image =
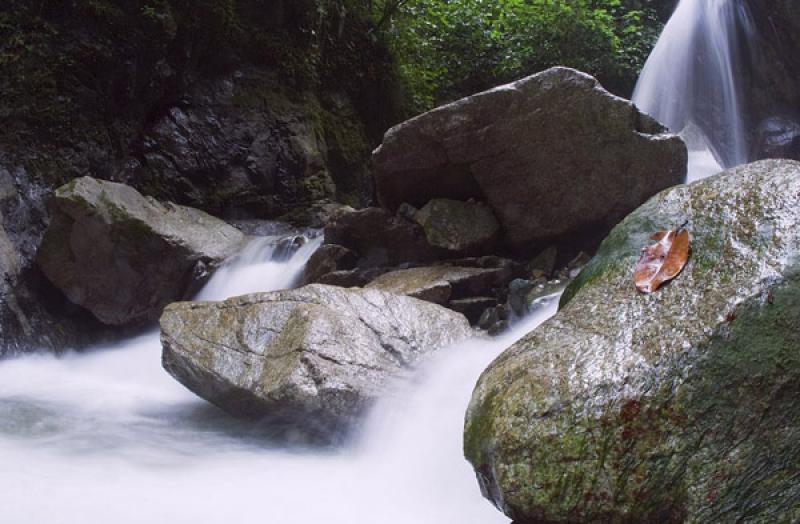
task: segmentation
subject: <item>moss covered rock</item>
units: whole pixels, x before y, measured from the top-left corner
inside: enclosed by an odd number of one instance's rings
[[[241,247],[245,235],[224,222],[193,208],[160,203],[145,197],[129,186],[83,177],[56,190],[51,208],[52,219],[37,254],[37,263],[49,280],[64,292],[71,301],[88,309],[104,324],[121,325],[156,319],[166,304],[185,297],[209,277],[212,270]]]
[[[483,491],[503,512],[520,522],[794,522],[800,519],[800,447],[800,265],[800,162],[765,161],[731,170],[690,186],[680,186],[658,194],[620,223],[604,241],[597,255],[565,293],[559,314],[504,352],[483,374],[476,387],[466,418],[465,453],[475,468]],[[635,262],[652,233],[686,223],[693,239],[692,255],[684,271],[670,284],[650,296],[637,293],[632,281]]]
[[[461,315],[427,302],[375,290],[346,289],[315,284],[294,290],[255,294],[219,302],[188,302],[169,305],[161,318],[164,368],[190,390],[227,411],[240,416],[266,418],[273,428],[325,441],[335,439],[350,428],[350,424],[387,388],[393,378],[405,372],[423,356],[439,348],[466,338],[471,334],[467,320]]]

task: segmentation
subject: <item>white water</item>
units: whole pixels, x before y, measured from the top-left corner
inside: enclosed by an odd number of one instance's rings
[[[344,449],[325,451],[291,448],[269,441],[259,426],[231,418],[190,393],[160,369],[160,344],[156,332],[110,347],[62,357],[30,356],[0,363],[0,521],[4,524],[182,524],[228,523],[235,524],[489,524],[509,521],[480,496],[475,478],[461,451],[463,415],[477,376],[497,354],[555,312],[557,297],[549,297],[538,311],[506,336],[492,341],[474,340],[440,352],[421,368],[413,384],[398,384],[391,395],[377,405],[356,442]],[[218,272],[200,296],[219,299],[234,294],[292,286],[316,244],[311,242],[286,262],[269,261],[271,249],[263,243],[251,245],[234,264]]]
[[[750,156],[748,142],[742,118],[740,91],[738,83],[741,54],[754,29],[752,20],[745,3],[738,0],[681,0],[644,67],[634,92],[633,99],[637,106],[669,127],[673,132],[682,134],[690,150],[689,163],[689,182],[749,161]]]

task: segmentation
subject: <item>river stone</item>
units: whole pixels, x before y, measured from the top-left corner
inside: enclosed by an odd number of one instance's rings
[[[387,389],[392,378],[400,376],[425,355],[471,336],[469,325],[464,316],[433,304],[376,290],[349,289],[314,284],[294,290],[254,294],[218,302],[187,302],[168,305],[161,318],[164,369],[195,393],[232,414],[249,417],[264,417],[276,427],[284,426],[313,439],[329,440],[346,431],[355,418]]]
[[[503,227],[507,246],[520,254],[534,254],[556,240],[587,243],[598,241],[623,217],[660,190],[683,182],[686,174],[687,153],[683,142],[632,104],[607,92],[593,77],[569,68],[557,67],[515,82],[486,91],[438,108],[393,127],[386,134],[382,144],[373,154],[377,195],[382,205],[394,211],[403,201],[419,207],[434,198],[467,199],[471,197],[486,201]]]
[[[765,161],[734,169],[689,186],[679,186],[654,197],[619,224],[604,241],[597,255],[564,294],[560,313],[505,351],[481,376],[468,409],[465,432],[465,454],[474,467],[484,494],[512,519],[522,522],[797,522],[800,517],[800,446],[800,256],[800,162]],[[653,295],[638,294],[633,283],[634,265],[652,233],[686,223],[692,237],[692,255],[683,273]]]
[[[222,261],[238,251],[244,239],[244,235],[224,222],[193,208],[161,203],[143,196],[135,190],[125,185],[83,177],[57,189],[51,204],[52,219],[37,254],[37,263],[49,280],[64,292],[71,301],[87,309],[100,321],[109,325],[124,325],[157,319],[165,305],[196,291]]]
[[[490,252],[497,242],[500,232],[500,226],[491,210],[487,206],[473,202],[465,202],[447,199],[434,199],[429,202],[420,210],[414,214],[414,220],[422,226],[429,244],[435,247],[442,248],[457,254],[477,254]]]
[[[491,269],[464,267],[442,266],[432,266],[398,270],[383,274],[367,285],[367,287],[404,295],[443,305],[448,303],[451,298],[457,299],[480,295],[490,294],[493,289],[504,286],[507,273],[502,269]]]

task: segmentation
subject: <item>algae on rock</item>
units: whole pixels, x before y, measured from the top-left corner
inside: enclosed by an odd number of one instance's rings
[[[520,522],[794,522],[800,518],[800,447],[800,281],[800,162],[765,161],[734,169],[689,186],[678,186],[658,194],[620,223],[604,241],[597,255],[565,292],[559,314],[504,352],[481,376],[468,411],[465,432],[465,454],[474,466],[484,493],[505,513]],[[693,255],[681,276],[651,296],[636,292],[631,276],[640,250],[653,232],[686,223],[693,236]]]

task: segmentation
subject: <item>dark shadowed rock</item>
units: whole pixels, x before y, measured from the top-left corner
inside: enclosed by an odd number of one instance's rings
[[[184,298],[207,279],[215,267],[241,247],[244,237],[239,231],[220,220],[192,208],[161,203],[145,197],[129,186],[83,177],[57,189],[51,206],[52,218],[37,255],[37,263],[49,280],[64,292],[71,301],[91,311],[102,323],[120,325],[157,319],[166,304]]]
[[[458,255],[483,254],[491,252],[500,237],[500,226],[492,212],[487,206],[476,203],[445,199],[434,199],[429,202],[421,209],[414,214],[414,220],[422,226],[429,244],[435,247],[447,250]]]
[[[339,435],[376,399],[384,392],[394,378],[403,374],[424,355],[470,336],[471,331],[465,318],[461,315],[427,302],[374,290],[347,290],[331,286],[311,285],[296,290],[248,295],[221,302],[176,303],[167,307],[161,319],[164,368],[174,377],[197,394],[233,414],[250,417],[264,417],[277,427],[282,426],[316,439],[329,440]]]
[[[303,283],[317,283],[323,276],[337,271],[354,269],[358,261],[358,257],[354,252],[347,248],[334,244],[326,244],[321,246],[309,259],[304,270]]]
[[[681,140],[649,117],[639,112],[634,105],[605,91],[594,78],[574,70],[560,67],[466,98],[424,114],[390,129],[373,155],[377,194],[381,203],[393,211],[404,201],[419,207],[434,198],[466,199],[474,197],[487,202],[502,226],[507,246],[518,252],[533,253],[546,247],[546,243],[578,235],[585,244],[600,239],[624,216],[658,191],[682,182],[686,173],[687,152]]]
[[[505,351],[480,377],[466,416],[465,454],[474,466],[484,494],[511,518],[521,522],[794,522],[800,518],[800,485],[797,481],[800,459],[797,443],[800,438],[800,336],[800,162],[765,161],[734,169],[694,184],[664,191],[636,210],[611,232],[595,257],[565,292],[560,313]],[[686,267],[674,281],[651,295],[638,294],[632,281],[635,264],[653,232],[684,224],[692,236],[692,254]]]
[[[325,227],[325,243],[341,245],[359,254],[358,267],[366,267],[391,266],[411,262],[427,262],[443,258],[447,251],[435,248],[428,243],[423,230],[419,225],[380,208],[368,208],[343,214],[332,219]]]

